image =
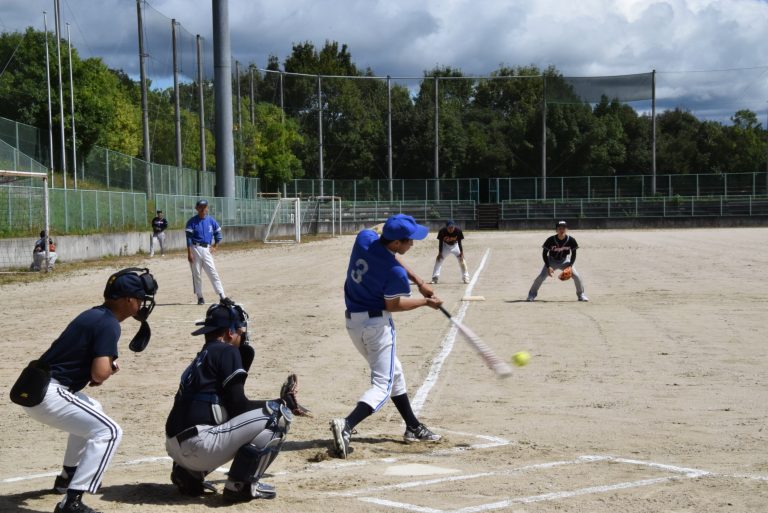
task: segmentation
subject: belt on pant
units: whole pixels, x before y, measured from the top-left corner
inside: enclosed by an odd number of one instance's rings
[[[176,440],[180,444],[186,440],[193,437],[198,435],[198,430],[196,426],[194,426],[184,430],[175,436]]]
[[[356,313],[367,313],[368,317],[370,318],[383,317],[383,311],[379,310],[370,310],[366,312],[353,312]],[[345,311],[345,316],[347,319],[351,319],[351,312],[348,310]]]
[[[206,248],[210,245],[207,243],[201,243],[193,242],[193,245],[202,247],[206,247]]]

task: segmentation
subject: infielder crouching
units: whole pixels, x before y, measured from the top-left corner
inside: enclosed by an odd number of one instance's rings
[[[453,255],[457,258],[461,271],[463,283],[467,284],[470,280],[467,264],[464,257],[464,253],[462,243],[464,236],[462,230],[457,226],[453,220],[448,220],[444,228],[440,229],[437,236],[439,242],[438,253],[432,275],[431,284],[437,284],[439,279],[443,263],[447,259],[449,255]]]
[[[575,268],[576,254],[579,245],[574,238],[566,234],[567,228],[567,222],[562,220],[556,223],[556,234],[547,238],[543,245],[542,257],[544,261],[544,265],[540,273],[535,279],[528,293],[527,301],[532,302],[536,299],[539,289],[546,278],[554,276],[555,270],[562,270],[570,267],[576,290],[578,301],[590,301],[585,293],[582,279]]]

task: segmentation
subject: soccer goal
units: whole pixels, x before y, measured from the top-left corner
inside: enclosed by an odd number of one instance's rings
[[[44,230],[50,237],[50,225],[48,177],[46,172],[33,172],[0,170],[0,227],[0,231],[8,236],[17,238],[29,236],[37,239],[40,230]],[[20,243],[0,244],[0,269],[4,272],[17,272],[21,270],[29,270],[33,246]],[[47,272],[50,257],[47,243],[45,248],[45,264],[40,267]]]
[[[263,242],[268,243],[301,243],[301,200],[298,198],[279,198],[277,200],[264,236]]]

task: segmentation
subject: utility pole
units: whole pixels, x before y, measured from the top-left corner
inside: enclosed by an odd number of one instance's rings
[[[145,162],[146,182],[146,191],[148,200],[152,198],[151,152],[150,144],[149,131],[148,100],[145,60],[146,56],[144,47],[143,28],[143,19],[141,5],[142,0],[136,0],[138,24],[138,39],[140,64],[141,98],[142,120],[143,144],[143,157]]]
[[[54,188],[54,173],[53,171],[55,167],[54,156],[52,126],[52,105],[51,98],[50,75],[49,49],[48,44],[47,18],[45,10],[43,11],[44,22],[45,42],[46,79],[48,106],[48,122],[49,144],[49,152],[51,175],[51,182],[50,186]]]
[[[175,143],[176,165],[180,170],[183,165],[183,156],[181,138],[180,94],[179,83],[178,79],[177,36],[176,28],[177,24],[176,20],[172,18],[172,54],[173,76],[174,98],[175,133]]]
[[[73,170],[74,188],[77,189],[77,159],[76,150],[77,146],[76,141],[76,126],[75,121],[74,98],[73,72],[72,49],[70,31],[70,24],[66,22],[68,45],[69,75],[70,87],[70,103],[71,119],[72,141],[72,162]]]
[[[60,112],[60,128],[61,150],[61,168],[63,175],[63,188],[66,189],[67,185],[67,173],[65,141],[64,99],[63,92],[61,62],[61,50],[60,46],[61,36],[60,3],[59,0],[54,0],[55,13],[55,24],[57,51],[58,67],[59,102]]]

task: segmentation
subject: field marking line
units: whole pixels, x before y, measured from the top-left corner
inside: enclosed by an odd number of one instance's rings
[[[411,402],[414,413],[418,416],[426,401],[428,394],[436,383],[443,364],[452,351],[458,330],[453,323],[451,327],[441,343],[441,349],[433,361],[427,376]],[[490,248],[487,248],[480,263],[465,291],[464,296],[470,295],[485,265],[490,253]],[[458,322],[462,321],[470,303],[468,302],[462,302],[458,312],[454,317]]]

